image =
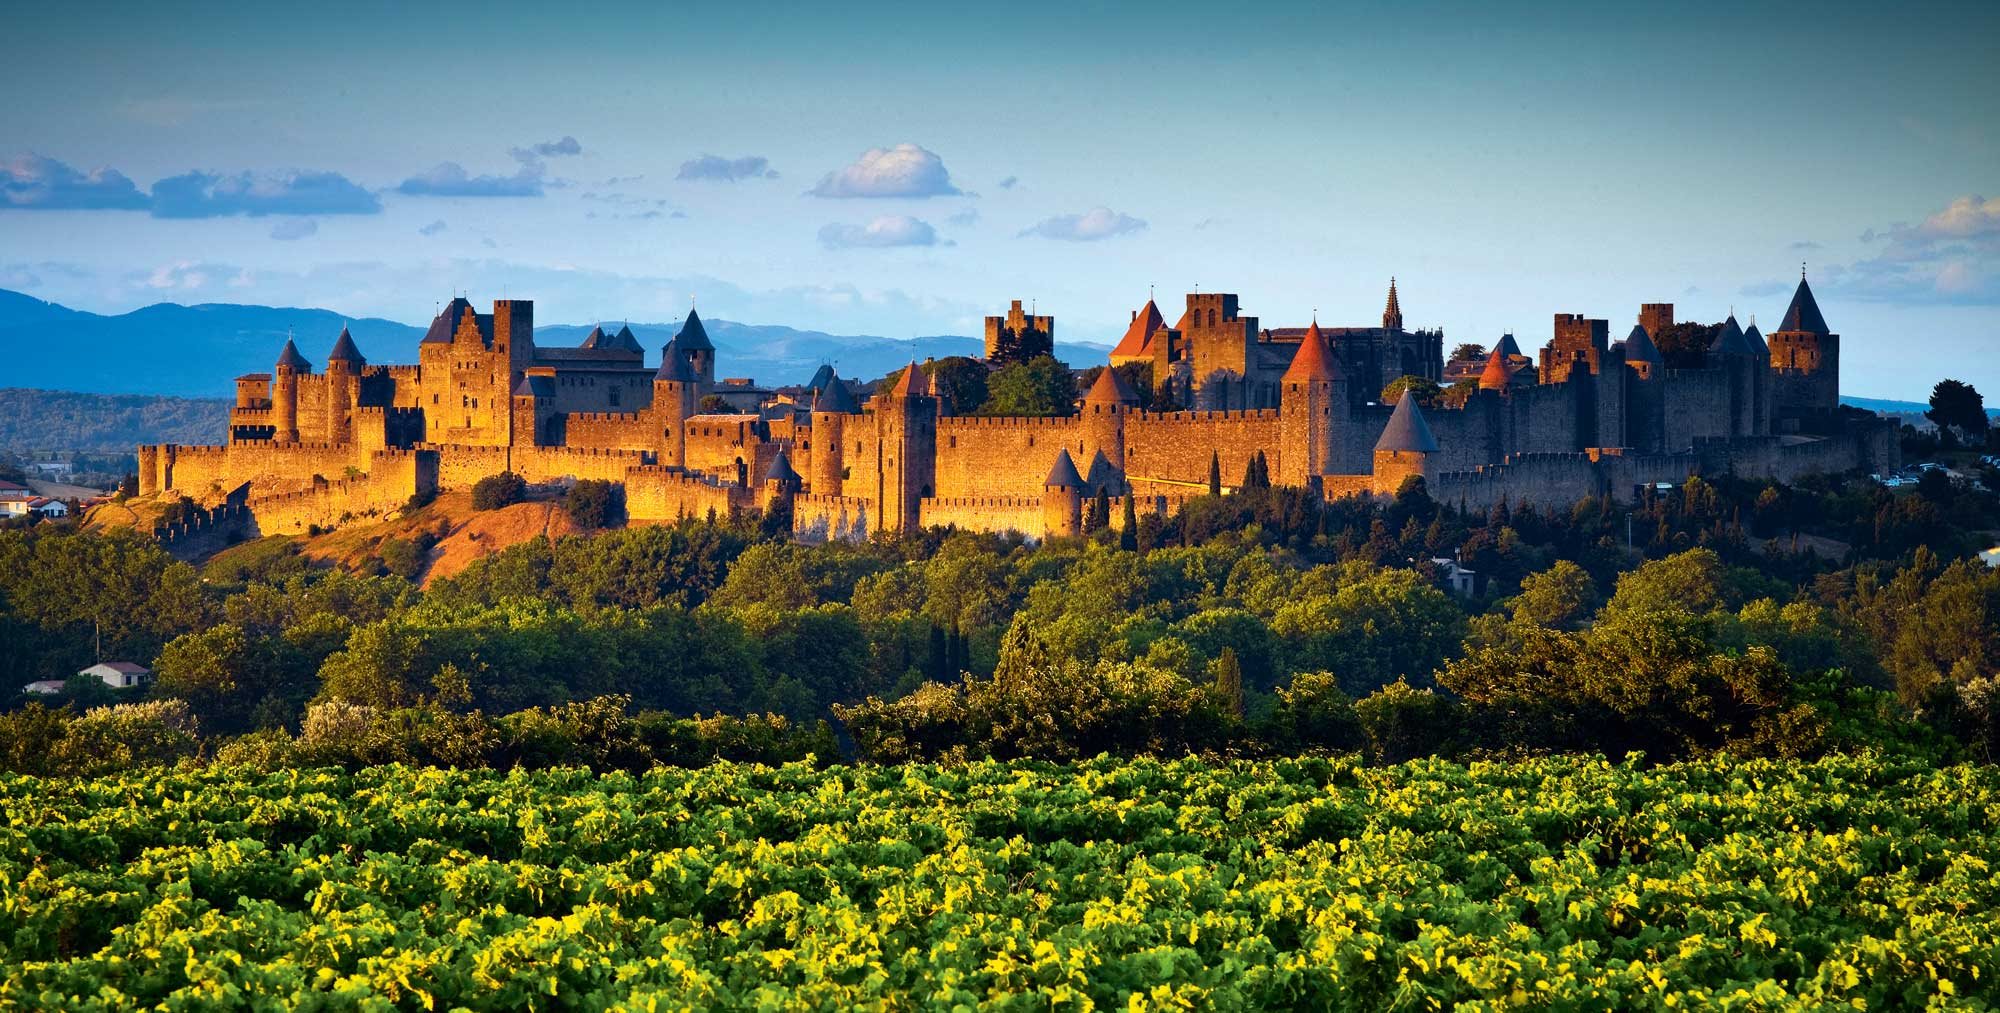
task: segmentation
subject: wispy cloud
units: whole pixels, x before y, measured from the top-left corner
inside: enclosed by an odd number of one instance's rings
[[[414,196],[467,197],[539,197],[544,195],[543,167],[538,164],[524,166],[512,176],[484,175],[471,175],[457,162],[443,162],[426,172],[407,178],[396,188],[399,193]]]
[[[1016,187],[1019,181],[1017,176],[1010,175],[998,181],[997,186],[1001,189],[1006,190],[1010,190]]]
[[[908,215],[884,215],[876,218],[864,225],[836,223],[826,225],[819,230],[819,241],[828,249],[875,248],[950,245],[949,241],[940,241],[935,229],[928,223]]]
[[[273,240],[288,241],[302,239],[316,234],[318,227],[316,220],[309,218],[288,218],[278,222],[271,230],[269,234]]]
[[[1032,236],[1065,241],[1096,241],[1141,231],[1149,226],[1142,220],[1101,206],[1082,213],[1056,216],[1044,220],[1021,232],[1020,236]]]
[[[964,195],[954,184],[944,164],[938,155],[918,145],[905,143],[891,148],[873,148],[865,152],[853,163],[826,175],[808,193],[825,198],[923,198]]]
[[[519,147],[510,149],[510,154],[518,160],[524,162],[531,162],[541,158],[545,158],[580,155],[582,151],[580,144],[573,136],[564,135],[560,140],[536,143],[523,148]]]
[[[447,230],[448,226],[446,222],[441,220],[435,220],[417,229],[418,234],[426,236],[434,236]]]
[[[1956,199],[1918,224],[1898,223],[1881,230],[1870,229],[1860,238],[1877,249],[1874,255],[1847,265],[1830,265],[1822,272],[1828,288],[1850,298],[1900,303],[2000,304],[2000,200],[1970,194]]]
[[[747,156],[728,158],[711,154],[704,154],[681,164],[675,178],[684,181],[709,181],[734,182],[750,179],[776,179],[779,174],[769,166],[768,160],[762,156]]]

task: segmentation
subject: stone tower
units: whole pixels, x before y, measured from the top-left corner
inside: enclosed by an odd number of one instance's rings
[[[800,490],[801,478],[793,467],[785,450],[781,447],[771,461],[763,478],[760,493],[760,506],[767,515],[788,509],[792,497]]]
[[[1406,480],[1412,477],[1429,478],[1431,471],[1430,458],[1439,451],[1439,446],[1412,394],[1405,389],[1374,449],[1374,490],[1381,493],[1393,494],[1399,491]]]
[[[1729,436],[1756,435],[1758,357],[1733,314],[1726,318],[1721,331],[1709,349],[1708,360],[1712,368],[1720,369],[1727,375]]]
[[[1043,525],[1045,538],[1076,537],[1082,533],[1082,511],[1084,483],[1067,449],[1062,449],[1059,453],[1043,486]]]
[[[299,352],[293,340],[289,338],[275,364],[272,403],[275,429],[273,440],[283,443],[299,442],[300,436],[298,425],[298,376],[311,374],[312,366]]]
[[[1349,398],[1345,377],[1314,318],[1280,383],[1280,444],[1274,464],[1277,479],[1283,484],[1311,486],[1319,477],[1337,470],[1342,424],[1346,420]]]
[[[1400,307],[1395,278],[1392,276],[1390,283],[1383,319],[1383,329],[1391,331],[1402,331],[1404,327],[1404,319]]]
[[[1624,342],[1624,355],[1626,370],[1625,427],[1627,444],[1641,450],[1656,452],[1663,447],[1665,439],[1664,364],[1663,357],[1644,324],[1635,326]]]
[[[686,356],[693,372],[701,394],[711,393],[714,387],[715,348],[706,333],[704,325],[695,310],[691,307],[690,311],[674,341],[682,354]]]
[[[1136,393],[1116,368],[1108,366],[1102,369],[1084,400],[1082,420],[1083,455],[1087,461],[1101,452],[1111,467],[1122,476],[1125,466],[1125,426],[1127,414],[1137,409],[1139,400]]]
[[[683,469],[686,462],[686,422],[695,412],[698,401],[698,380],[686,356],[681,353],[676,339],[663,346],[661,365],[655,373],[651,411],[655,425],[660,431],[659,464]]]
[[[355,345],[347,328],[343,328],[327,358],[326,388],[327,394],[327,440],[333,443],[347,443],[353,440],[352,416],[358,402],[360,373],[367,364]]]
[[[846,472],[844,445],[848,420],[859,412],[859,407],[844,381],[828,369],[814,401],[810,418],[812,438],[811,469],[811,490],[816,495],[842,495]]]
[[[1787,312],[1778,329],[1768,335],[1772,393],[1772,414],[1776,425],[1787,431],[1817,431],[1830,428],[1837,418],[1840,338],[1829,330],[1803,272]]]
[[[1022,300],[1013,300],[1006,316],[989,316],[985,318],[985,348],[988,361],[996,365],[1021,362],[1043,355],[1053,355],[1053,316],[1033,314],[1023,311]]]
[[[531,370],[524,375],[512,394],[512,430],[509,442],[515,447],[558,445],[561,441],[550,431],[556,408],[556,380],[553,369],[544,367]]]
[[[878,525],[887,530],[910,531],[919,527],[921,499],[932,495],[935,479],[937,418],[934,400],[919,386],[920,367],[913,361],[890,391],[876,397],[874,413],[880,459],[876,496]]]

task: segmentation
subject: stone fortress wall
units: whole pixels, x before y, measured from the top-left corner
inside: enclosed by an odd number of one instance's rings
[[[395,511],[419,492],[462,489],[505,470],[536,484],[593,478],[621,484],[635,523],[739,514],[789,502],[796,536],[807,541],[862,538],[926,525],[1017,532],[1036,538],[1073,534],[1084,506],[1102,489],[1120,526],[1127,495],[1139,514],[1166,513],[1206,491],[1212,467],[1231,490],[1261,453],[1275,481],[1309,485],[1324,496],[1388,495],[1420,476],[1438,501],[1474,509],[1502,502],[1555,504],[1595,495],[1628,501],[1643,488],[1700,473],[1779,478],[1896,464],[1893,427],[1844,417],[1837,405],[1838,347],[1802,279],[1782,329],[1767,339],[1730,321],[1696,368],[1667,368],[1647,329],[1673,326],[1671,305],[1648,303],[1630,337],[1610,343],[1608,322],[1561,313],[1538,361],[1510,347],[1495,349],[1476,385],[1440,403],[1376,402],[1383,375],[1441,376],[1442,331],[1405,331],[1394,287],[1381,328],[1262,328],[1229,294],[1198,294],[1173,328],[1150,302],[1110,358],[1115,365],[1146,364],[1160,396],[1219,409],[1143,411],[1123,372],[1103,369],[1073,415],[1052,418],[954,417],[915,368],[865,401],[827,368],[799,393],[770,397],[756,410],[699,411],[714,386],[715,349],[693,312],[653,369],[631,334],[594,332],[577,349],[535,346],[532,302],[501,300],[488,315],[457,299],[430,326],[416,365],[370,366],[343,330],[320,373],[288,342],[272,373],[239,377],[228,442],[219,446],[158,445],[139,448],[141,493],[184,495],[246,511],[260,532],[298,532]],[[998,359],[1042,353],[1054,319],[1022,312],[988,321]]]

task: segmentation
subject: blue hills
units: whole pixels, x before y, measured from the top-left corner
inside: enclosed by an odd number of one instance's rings
[[[289,334],[317,368],[344,325],[371,363],[414,363],[424,326],[377,318],[353,318],[328,309],[216,303],[190,305],[159,303],[114,316],[85,312],[0,288],[0,387],[193,397],[232,397],[234,376],[268,371]],[[982,354],[982,339],[951,335],[899,340],[867,335],[838,335],[777,325],[756,325],[704,318],[705,329],[718,348],[718,375],[752,378],[765,385],[803,384],[822,363],[832,362],[842,375],[858,379],[876,378],[917,358]],[[679,331],[680,321],[629,324],[654,363],[661,347]],[[578,345],[592,325],[555,324],[537,327],[537,341],[545,345]],[[1109,346],[1065,342],[1057,352],[1078,367],[1102,363]],[[606,321],[603,326],[614,329],[624,321]]]

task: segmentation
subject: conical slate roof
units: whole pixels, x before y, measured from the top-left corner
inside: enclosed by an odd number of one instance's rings
[[[313,367],[302,355],[298,350],[293,340],[289,337],[276,362],[276,368],[287,369],[302,373],[309,373]]]
[[[1635,325],[1625,342],[1625,354],[1627,362],[1639,362],[1660,363],[1664,360],[1655,343],[1642,325]]]
[[[1164,320],[1153,300],[1149,299],[1148,303],[1134,318],[1124,335],[1110,354],[1114,357],[1139,357],[1144,355],[1154,333],[1164,327]]]
[[[1769,356],[1769,346],[1754,322],[1746,329],[1743,336],[1746,343],[1752,351],[1761,356]]]
[[[670,382],[693,383],[697,380],[691,365],[678,347],[678,339],[668,341],[662,352],[662,362],[655,375],[655,382],[666,381]]]
[[[1745,340],[1744,333],[1732,313],[1725,321],[1720,332],[1711,347],[1710,351],[1726,355],[1740,355],[1747,356],[1755,354],[1752,348]]]
[[[835,376],[835,372],[830,364],[821,364],[806,385],[806,389],[816,393],[825,389],[828,383],[832,382]]]
[[[713,351],[715,346],[711,342],[697,313],[692,308],[675,340],[681,342],[681,348],[686,352]]]
[[[347,328],[344,326],[327,358],[328,363],[345,362],[356,366],[365,365],[366,360],[359,352]]]
[[[1374,450],[1433,453],[1440,448],[1412,394],[1406,389],[1397,403],[1390,419],[1376,445]]]
[[[1324,337],[1315,319],[1301,340],[1300,347],[1282,378],[1282,382],[1317,381],[1336,381],[1341,375],[1332,355],[1328,351]]]
[[[1808,284],[1802,272],[1801,279],[1787,312],[1778,330],[1788,332],[1802,331],[1823,336],[1831,334],[1823,318]]]
[[[1505,333],[1494,348],[1507,356],[1512,357],[1523,355],[1514,336],[1510,333]]]
[[[1096,452],[1091,461],[1085,481],[1086,488],[1093,493],[1099,490],[1116,491],[1118,480],[1116,470],[1101,449]]]
[[[586,349],[596,349],[605,343],[607,339],[600,327],[594,326],[578,347]]]
[[[1066,447],[1060,451],[1044,484],[1045,488],[1083,489],[1085,485]]]
[[[824,386],[820,388],[815,397],[812,411],[847,414],[857,414],[860,410],[858,404],[846,384],[827,369],[827,379]]]
[[[768,467],[764,476],[765,481],[775,481],[791,484],[800,482],[801,478],[791,464],[788,456],[784,449],[780,448]]]
[[[1138,404],[1139,397],[1116,367],[1107,366],[1101,370],[1085,398],[1086,403]]]
[[[458,327],[462,313],[473,311],[471,305],[465,298],[454,298],[435,318],[420,343],[451,343]]]
[[[610,347],[623,351],[638,353],[643,355],[644,349],[628,326],[624,325],[610,340]]]
[[[1497,346],[1489,356],[1479,379],[1480,388],[1490,390],[1506,389],[1511,383],[1511,373],[1504,353]]]
[[[555,397],[554,377],[530,374],[524,376],[513,392],[514,397]]]

